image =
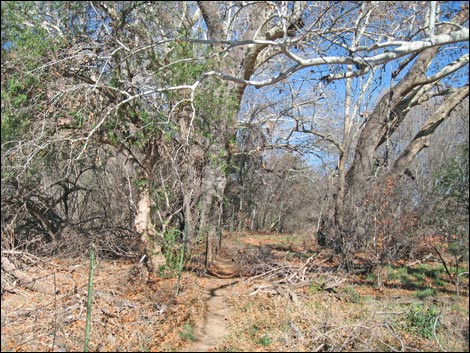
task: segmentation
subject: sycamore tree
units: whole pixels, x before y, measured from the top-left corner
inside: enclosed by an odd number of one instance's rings
[[[375,160],[399,125],[410,116],[413,107],[431,99],[441,99],[442,103],[395,161],[389,161],[389,171],[394,177],[402,174],[436,128],[468,94],[468,82],[460,77],[468,71],[468,7],[467,3],[409,2],[214,2],[118,2],[91,1],[78,3],[56,2],[26,2],[2,3],[2,164],[2,181],[27,180],[44,160],[60,161],[57,179],[70,179],[79,164],[96,166],[97,160],[113,158],[123,176],[135,184],[127,190],[133,226],[144,244],[155,268],[166,262],[160,246],[164,233],[176,218],[182,219],[187,244],[199,234],[211,238],[221,217],[228,176],[236,171],[238,113],[244,108],[244,98],[263,91],[270,100],[277,90],[284,107],[258,123],[264,128],[285,129],[290,120],[292,135],[280,136],[285,146],[296,133],[308,137],[312,148],[331,146],[337,150],[338,175],[331,217],[332,239],[344,239],[344,213],[348,196],[361,189],[375,173]],[[323,123],[315,113],[321,109],[318,99],[325,87],[342,99],[342,123],[337,124],[338,134],[320,128]],[[47,190],[46,180],[37,180],[30,186],[36,190]],[[50,223],[44,212],[55,208],[53,204],[34,211]],[[313,84],[306,91],[297,85],[299,78]],[[341,93],[328,87],[340,82]],[[57,227],[46,227],[53,238]],[[56,210],[62,224],[68,218]],[[68,192],[64,189],[58,198],[63,201]],[[282,92],[291,92],[287,98]]]
[[[265,125],[267,134],[273,128],[267,124],[276,123],[277,135],[269,145],[293,149],[301,153],[324,151],[318,158],[335,155],[332,189],[326,208],[325,226],[329,229],[321,231],[320,243],[333,243],[339,251],[346,252],[345,245],[357,243],[357,222],[353,219],[354,209],[361,208],[367,191],[375,184],[387,188],[386,178],[396,179],[409,173],[409,166],[421,150],[427,147],[431,136],[459,105],[468,104],[468,5],[464,3],[369,2],[359,3],[323,3],[306,4],[303,27],[298,36],[271,44],[271,66],[266,62],[259,68],[256,76],[244,82],[265,91],[265,95],[280,108],[259,119],[259,123]],[[392,158],[390,151],[395,132],[403,123],[413,119],[417,108],[428,102],[437,102],[438,108],[428,112],[427,118],[408,141],[400,141],[400,152]]]

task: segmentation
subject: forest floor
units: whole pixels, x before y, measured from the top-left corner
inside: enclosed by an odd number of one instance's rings
[[[89,351],[469,351],[468,276],[462,276],[459,294],[433,257],[427,257],[428,262],[390,266],[383,270],[383,286],[377,287],[374,273],[347,273],[339,268],[331,253],[318,249],[307,237],[291,235],[251,234],[233,235],[224,238],[221,253],[213,258],[207,270],[203,270],[204,257],[193,258],[182,275],[180,292],[176,295],[177,280],[175,276],[149,275],[136,260],[109,260],[98,257],[94,274]],[[1,323],[1,351],[83,351],[84,341],[89,264],[86,257],[73,259],[44,259],[18,254],[17,259],[9,257],[22,270],[53,289],[54,294],[47,294],[23,288],[19,285],[7,287],[2,276]]]

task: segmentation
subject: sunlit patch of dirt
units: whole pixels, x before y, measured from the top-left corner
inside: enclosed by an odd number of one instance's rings
[[[230,296],[230,292],[235,291],[234,286],[239,282],[236,280],[231,280],[214,278],[209,280],[206,286],[207,299],[206,314],[203,321],[196,325],[194,336],[194,341],[185,346],[183,351],[190,352],[194,352],[215,351],[222,340],[229,334],[226,323],[231,314],[230,309],[226,302],[226,298]]]
[[[306,237],[293,234],[282,234],[260,233],[245,233],[238,238],[241,243],[254,246],[262,246],[266,245],[284,247],[290,247],[294,248],[299,251],[303,250],[302,243],[305,241]]]

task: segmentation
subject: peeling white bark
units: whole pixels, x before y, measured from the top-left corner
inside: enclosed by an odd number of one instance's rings
[[[162,253],[161,245],[159,244],[155,229],[151,219],[151,201],[148,187],[144,187],[140,193],[140,199],[138,203],[138,212],[135,218],[135,226],[137,231],[141,236],[141,240],[145,245],[151,266],[153,271],[158,271],[160,266],[165,265],[166,261]]]

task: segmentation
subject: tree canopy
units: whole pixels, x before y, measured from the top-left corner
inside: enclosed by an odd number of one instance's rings
[[[27,2],[2,2],[2,234],[15,234],[7,243],[36,249],[63,249],[63,239],[100,239],[103,247],[116,254],[118,239],[139,239],[146,248],[155,270],[167,263],[165,235],[176,229],[187,249],[205,238],[207,255],[219,248],[223,227],[290,231],[316,228],[326,237],[320,243],[334,245],[347,263],[351,253],[374,237],[368,212],[398,207],[396,223],[422,208],[416,193],[434,177],[441,193],[450,194],[459,204],[466,195],[468,212],[468,143],[460,156],[467,159],[467,179],[457,160],[447,163],[442,174],[425,173],[432,167],[424,162],[423,151],[433,145],[435,132],[452,120],[460,121],[468,106],[468,2],[376,2],[263,2],[228,1],[220,2],[149,2],[145,1]],[[457,135],[464,125],[456,123],[447,132],[446,141],[457,151]],[[377,204],[383,196],[390,198],[392,205]],[[399,197],[406,189],[410,196],[406,204]],[[391,236],[387,239],[394,244],[400,241]]]

